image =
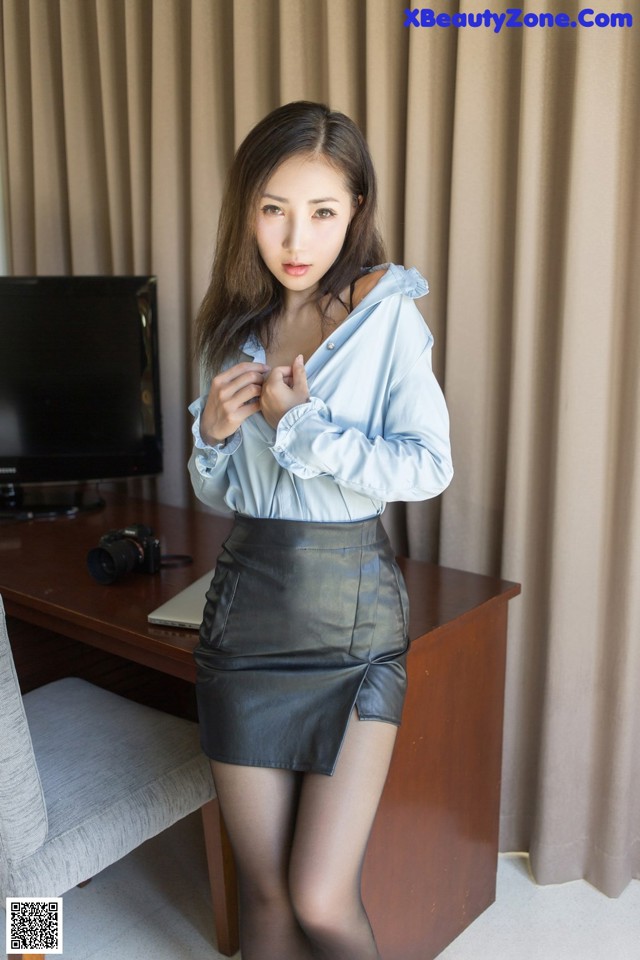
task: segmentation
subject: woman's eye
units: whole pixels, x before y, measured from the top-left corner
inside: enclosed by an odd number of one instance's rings
[[[333,217],[336,215],[335,211],[329,208],[320,208],[315,211],[315,216],[321,219],[328,219]]]
[[[278,206],[272,204],[268,204],[264,206],[263,205],[262,210],[263,214],[268,215],[277,215],[283,212]]]

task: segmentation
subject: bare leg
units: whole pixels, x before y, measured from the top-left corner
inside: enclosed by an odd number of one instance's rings
[[[288,868],[301,775],[289,771],[212,762],[213,773],[221,808],[234,852],[239,878],[240,916],[240,943],[243,960],[311,960],[312,954],[293,912],[288,891]]]
[[[312,956],[317,960],[381,960],[361,898],[360,879],[366,846],[388,770],[397,730],[392,724],[376,721],[359,721],[353,713],[333,778],[316,774],[305,774],[299,804],[290,867],[290,890],[295,913],[312,946]]]

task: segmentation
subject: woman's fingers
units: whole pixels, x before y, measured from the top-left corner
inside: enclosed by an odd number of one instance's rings
[[[306,372],[302,355],[298,355],[295,359],[292,368],[292,388],[297,398],[297,403],[306,402],[309,398],[309,393]]]
[[[212,383],[212,391],[216,391],[218,395],[226,399],[251,384],[262,385],[265,375],[268,374],[270,368],[261,364],[242,363],[230,368],[217,376]]]
[[[222,441],[234,433],[240,424],[257,409],[257,402],[260,395],[265,375],[270,371],[266,365],[246,362],[238,364],[224,371],[213,379],[206,405],[201,417],[201,431],[202,439],[213,445]]]
[[[239,363],[222,372],[213,379],[209,395],[201,419],[201,434],[203,439],[212,445],[225,439],[235,432],[244,420],[260,409],[269,423],[275,428],[284,414],[294,406],[309,400],[309,394],[303,356],[298,355],[291,366],[280,366],[271,370],[267,365],[248,362]]]
[[[226,369],[215,377],[213,381],[218,381],[222,383],[230,382],[238,377],[248,373],[254,373],[258,372],[264,373],[269,371],[270,369],[267,365],[251,361],[249,362],[242,362],[234,365]]]
[[[295,360],[291,367],[275,367],[265,380],[264,387],[260,397],[260,407],[264,417],[271,426],[276,428],[283,415],[294,406],[308,401],[309,394],[303,358],[300,354]]]

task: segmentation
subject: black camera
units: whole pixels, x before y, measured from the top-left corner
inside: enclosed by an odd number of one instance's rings
[[[96,580],[104,584],[112,583],[121,576],[133,571],[138,571],[152,574],[158,572],[161,566],[160,549],[160,542],[150,527],[140,524],[135,524],[122,529],[109,531],[99,539],[99,546],[89,551],[87,561],[89,571]]]

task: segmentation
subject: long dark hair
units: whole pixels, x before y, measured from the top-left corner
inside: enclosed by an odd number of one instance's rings
[[[215,256],[209,286],[196,318],[196,350],[205,370],[211,374],[219,370],[224,361],[237,358],[249,334],[260,335],[268,345],[274,321],[283,305],[283,289],[267,268],[260,256],[255,236],[255,210],[264,185],[282,162],[295,155],[309,155],[326,159],[344,176],[346,188],[354,198],[362,198],[350,223],[341,253],[322,279],[314,299],[317,303],[328,295],[330,303],[366,268],[386,261],[384,246],[376,227],[377,185],[371,157],[365,140],[355,123],[342,113],[331,111],[326,105],[305,101],[296,101],[275,109],[253,128],[239,147],[230,170],[219,219]]]

